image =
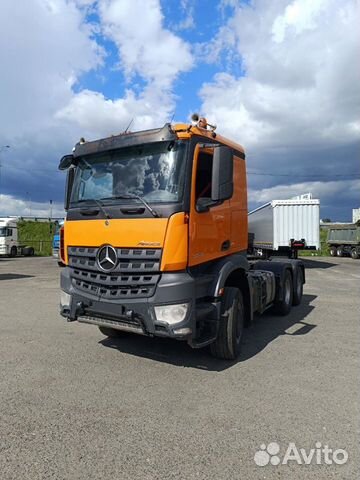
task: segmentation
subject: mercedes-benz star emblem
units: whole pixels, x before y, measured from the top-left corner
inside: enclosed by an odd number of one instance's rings
[[[105,272],[111,272],[116,267],[118,258],[117,257],[117,253],[115,249],[111,246],[109,245],[105,245],[99,249],[97,255],[97,263],[99,268]]]

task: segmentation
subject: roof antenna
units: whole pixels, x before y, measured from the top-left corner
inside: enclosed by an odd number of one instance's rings
[[[134,119],[133,117],[127,127],[123,133],[126,134],[128,131],[134,120]]]
[[[171,125],[173,121],[175,116],[176,111],[174,110],[173,114],[170,121],[170,123]]]

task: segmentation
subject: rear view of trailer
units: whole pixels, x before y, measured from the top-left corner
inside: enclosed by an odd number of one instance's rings
[[[285,253],[291,256],[295,256],[298,250],[303,249],[316,250],[320,248],[319,215],[320,203],[318,199],[309,199],[274,200],[256,209],[249,213],[248,218],[249,230],[251,241],[249,246],[253,253],[264,255],[266,253]]]
[[[352,224],[348,225],[344,224],[345,225],[335,225],[328,230],[327,245],[328,243],[329,251],[331,256],[336,256],[341,257],[345,255],[350,255],[354,259],[360,258],[360,227]]]

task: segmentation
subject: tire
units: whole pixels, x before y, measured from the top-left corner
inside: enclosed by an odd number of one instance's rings
[[[14,246],[12,246],[10,252],[10,257],[16,257],[17,253],[17,248]]]
[[[344,247],[340,246],[338,248],[337,246],[336,253],[337,257],[343,257],[344,251],[343,253],[343,248]]]
[[[359,255],[357,250],[356,248],[352,248],[351,251],[351,255],[352,259],[359,259]]]
[[[124,333],[124,332],[108,327],[98,326],[99,329],[102,334],[108,337],[113,338],[119,337],[123,335]]]
[[[241,348],[241,343],[244,326],[244,322],[245,312],[242,292],[238,288],[232,287],[225,287],[224,294],[222,298],[221,313],[221,317],[217,339],[210,345],[211,354],[215,357],[220,359],[233,360],[239,356]]]
[[[284,316],[290,313],[293,301],[293,284],[291,272],[287,269],[285,273],[283,284],[284,293],[281,301],[275,303],[274,308],[274,312],[279,315]]]
[[[293,298],[292,305],[296,306],[300,304],[302,299],[303,293],[303,287],[304,279],[303,270],[300,268],[298,268],[296,282],[293,287]]]
[[[330,256],[334,257],[337,256],[337,248],[335,246],[331,246],[329,250]]]
[[[27,257],[35,255],[34,254],[34,248],[32,247],[25,247],[23,250],[23,255]]]

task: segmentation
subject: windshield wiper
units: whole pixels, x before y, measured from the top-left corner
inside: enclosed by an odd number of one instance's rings
[[[147,203],[141,196],[134,194],[123,194],[121,195],[117,195],[115,196],[102,198],[101,200],[125,199],[136,199],[140,201],[148,210],[155,218],[160,218],[160,214]]]
[[[77,203],[93,202],[96,204],[107,219],[111,219],[111,217],[100,200],[94,199],[84,199],[82,200],[78,200]]]

